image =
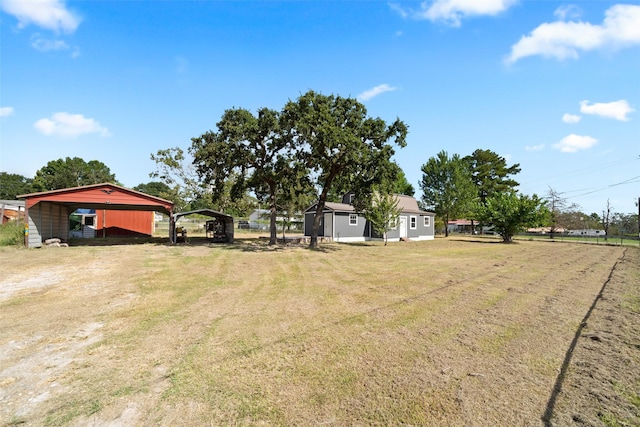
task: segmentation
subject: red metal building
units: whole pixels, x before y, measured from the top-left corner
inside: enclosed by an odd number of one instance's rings
[[[27,247],[39,247],[48,238],[59,238],[65,240],[69,239],[69,217],[76,209],[83,208],[94,209],[96,213],[96,233],[98,237],[142,235],[150,235],[153,231],[153,212],[160,212],[170,216],[170,233],[173,233],[173,203],[166,200],[109,183],[98,184],[17,196],[25,199],[26,215],[28,219],[28,230],[25,240]]]

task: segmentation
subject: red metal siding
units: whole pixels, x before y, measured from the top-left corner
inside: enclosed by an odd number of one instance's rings
[[[96,237],[114,237],[151,236],[153,231],[154,217],[154,212],[136,211],[104,210],[99,209],[95,211],[97,215],[96,222]]]

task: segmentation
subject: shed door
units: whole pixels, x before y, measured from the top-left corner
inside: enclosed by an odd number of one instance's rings
[[[326,237],[332,237],[333,235],[333,217],[332,213],[325,213],[324,216],[324,234],[322,234]]]
[[[407,218],[403,216],[400,217],[399,236],[401,238],[406,238],[407,236]]]

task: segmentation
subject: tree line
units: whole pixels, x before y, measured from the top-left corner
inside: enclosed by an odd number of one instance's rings
[[[173,201],[178,211],[211,208],[236,216],[245,216],[259,204],[268,207],[270,220],[270,244],[276,244],[276,214],[287,216],[311,206],[315,206],[315,218],[312,228],[310,247],[317,248],[319,227],[326,201],[339,201],[342,194],[349,191],[355,194],[354,207],[364,213],[378,231],[384,234],[393,224],[398,212],[390,194],[414,195],[414,190],[401,169],[392,159],[396,149],[406,147],[407,125],[398,118],[391,123],[368,116],[365,106],[355,99],[309,91],[296,99],[288,101],[280,111],[262,107],[254,114],[245,108],[232,108],[225,111],[214,129],[192,138],[187,152],[178,147],[159,150],[150,157],[156,164],[156,170],[149,175],[154,181],[140,184],[132,189]],[[421,167],[421,208],[433,211],[443,224],[446,236],[448,220],[466,218],[474,220],[481,231],[488,224],[507,242],[522,228],[546,225],[556,230],[569,215],[563,200],[551,188],[546,198],[519,194],[514,176],[521,171],[519,164],[509,166],[504,158],[489,150],[478,149],[468,156],[450,155],[444,149]],[[10,199],[20,194],[106,182],[119,183],[108,167],[99,161],[67,157],[49,162],[31,179],[0,171],[0,198]],[[594,220],[599,215],[582,216]]]

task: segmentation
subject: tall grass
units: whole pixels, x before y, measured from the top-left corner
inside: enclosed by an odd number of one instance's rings
[[[24,225],[23,221],[12,221],[0,225],[0,246],[24,246]]]

